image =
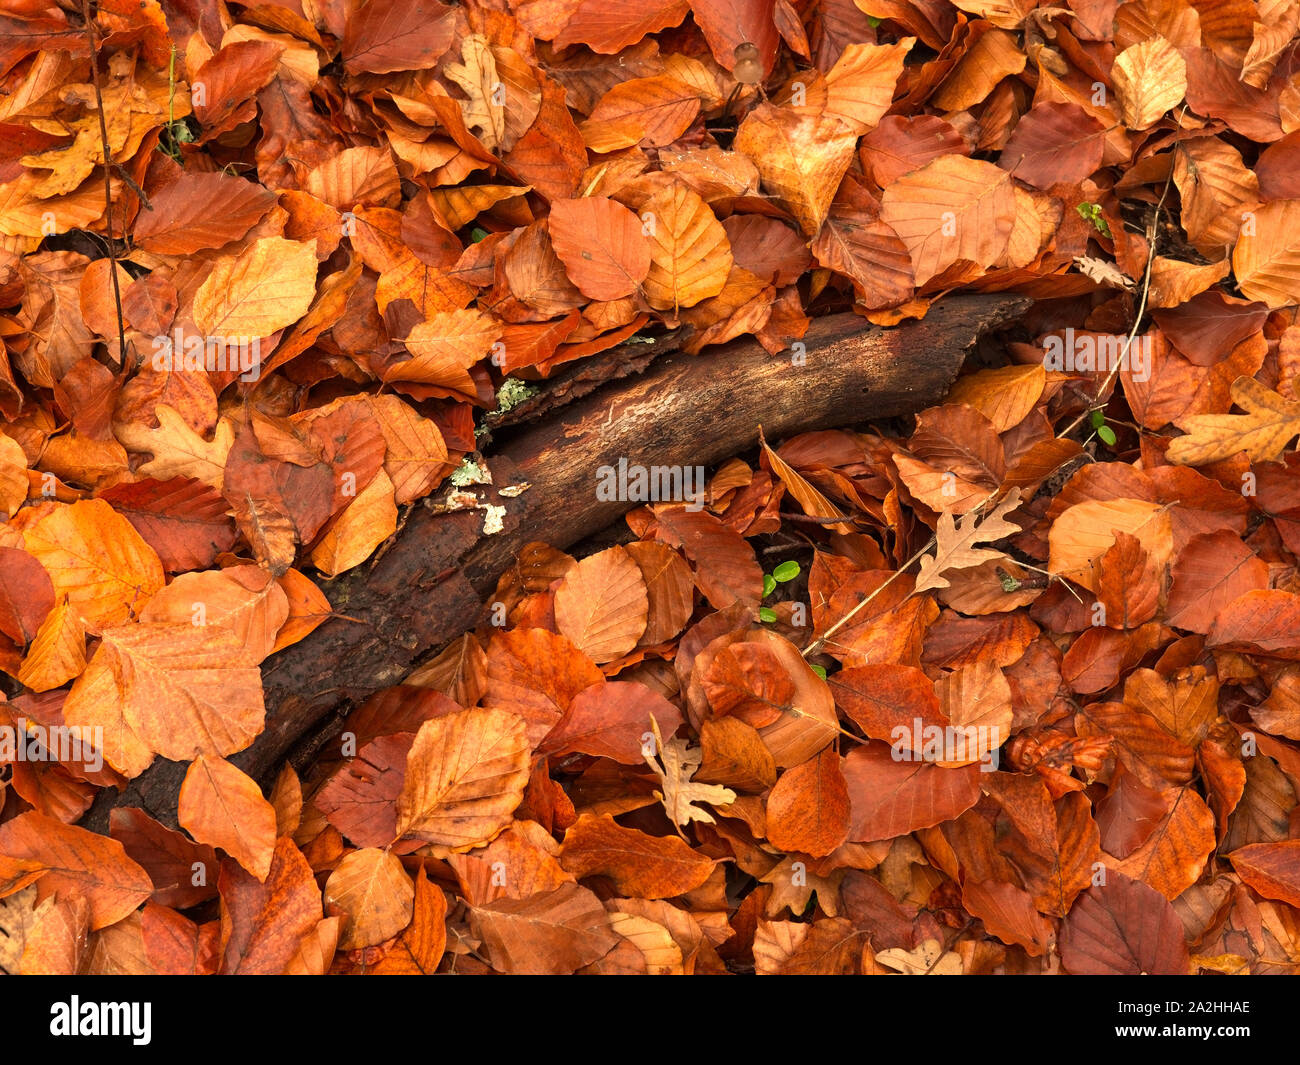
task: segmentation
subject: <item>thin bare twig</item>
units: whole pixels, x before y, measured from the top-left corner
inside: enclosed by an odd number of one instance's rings
[[[101,144],[104,157],[104,173],[107,239],[106,249],[110,264],[110,272],[117,319],[119,339],[119,358],[124,368],[127,353],[120,287],[118,279],[118,265],[113,230],[111,186],[111,176],[115,167],[110,148],[98,67],[98,44],[90,0],[82,0],[82,12],[91,53],[90,66],[101,136]]]
[[[1064,430],[1057,434],[1057,438],[1065,438],[1083,423],[1094,411],[1103,408],[1104,402],[1099,398],[1106,393],[1116,379],[1141,326],[1149,296],[1151,276],[1155,254],[1156,236],[1160,215],[1172,181],[1173,170],[1172,165],[1147,231],[1148,247],[1143,282],[1138,306],[1133,324],[1122,351],[1094,396],[1094,402],[1089,406]]]

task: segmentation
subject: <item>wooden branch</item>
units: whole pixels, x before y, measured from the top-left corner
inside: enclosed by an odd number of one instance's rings
[[[320,585],[336,612],[357,620],[331,619],[305,639],[262,665],[268,724],[252,746],[230,760],[254,778],[263,778],[279,764],[302,736],[379,689],[401,682],[417,662],[478,623],[482,602],[524,545],[539,539],[564,549],[612,523],[641,503],[597,499],[597,470],[601,465],[692,466],[715,464],[755,445],[760,424],[771,442],[801,432],[916,412],[940,401],[954,380],[968,347],[982,333],[1015,317],[1028,304],[1022,297],[965,295],[943,299],[922,320],[888,328],[870,327],[854,314],[815,319],[803,341],[806,359],[796,365],[789,354],[774,357],[749,338],[694,356],[671,354],[652,362],[642,374],[613,381],[502,437],[489,461],[495,484],[481,493],[486,503],[505,508],[504,531],[484,537],[482,510],[438,515],[419,505],[380,559]],[[176,799],[187,764],[159,760],[120,794],[106,790],[85,817],[85,826],[106,832],[109,809],[119,805],[139,806],[174,827]],[[519,496],[503,498],[498,490],[525,482],[532,486]]]

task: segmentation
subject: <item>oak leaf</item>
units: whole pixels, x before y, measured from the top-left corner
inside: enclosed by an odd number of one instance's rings
[[[694,821],[714,823],[713,814],[695,804],[704,802],[714,806],[727,806],[736,800],[736,793],[725,787],[696,782],[691,779],[702,762],[702,754],[699,749],[690,750],[686,740],[674,737],[664,743],[657,722],[652,715],[651,719],[656,745],[656,758],[642,750],[645,761],[659,778],[663,790],[655,793],[662,803],[669,818],[675,825],[685,826]]]
[[[1006,557],[1001,551],[976,546],[981,543],[990,543],[1019,532],[1021,527],[1005,520],[1005,515],[1020,504],[1019,488],[1014,488],[982,519],[973,513],[965,514],[959,526],[949,511],[940,513],[937,526],[935,553],[921,557],[914,592],[918,593],[933,588],[946,588],[950,583],[943,574],[951,570],[968,569]]]

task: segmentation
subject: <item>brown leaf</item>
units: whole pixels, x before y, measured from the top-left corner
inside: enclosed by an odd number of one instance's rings
[[[848,839],[858,841],[890,839],[955,818],[979,801],[981,770],[974,764],[958,769],[944,769],[919,761],[896,761],[890,746],[872,741],[851,751],[844,760],[843,769],[851,801],[851,824]]]
[[[506,826],[522,797],[529,773],[529,751],[523,720],[517,714],[495,709],[473,709],[424,722],[408,755],[405,781],[397,802],[397,835],[423,839],[445,853],[468,850],[488,842]]]
[[[566,832],[559,859],[564,869],[579,879],[595,875],[609,877],[619,894],[645,898],[669,898],[684,894],[700,886],[712,872],[714,864],[710,858],[696,852],[675,836],[658,837],[620,826],[608,815],[583,815]]]
[[[1169,902],[1145,884],[1118,873],[1108,871],[1105,882],[1089,889],[1079,900],[1065,921],[1061,945],[1062,965],[1075,975],[1187,975],[1190,963],[1182,925]]]
[[[222,907],[220,953],[222,974],[278,975],[286,971],[298,953],[301,941],[315,929],[322,916],[321,895],[306,859],[288,838],[281,838],[276,844],[269,872],[262,882],[232,863],[223,863],[219,883]]]
[[[555,756],[578,752],[598,757],[605,757],[626,765],[641,765],[643,748],[652,732],[651,718],[661,722],[661,728],[671,735],[683,721],[680,710],[661,695],[642,684],[630,681],[611,681],[592,685],[573,698],[560,722],[548,733],[536,752],[540,755]]]
[[[783,851],[800,851],[819,858],[829,854],[847,839],[850,825],[850,798],[837,753],[828,748],[813,760],[784,771],[767,798],[766,811],[769,842]]]
[[[519,900],[504,898],[471,910],[472,925],[481,937],[493,967],[508,974],[557,975],[570,974],[599,958],[613,948],[619,939],[611,929],[608,915],[594,893],[574,883]]]

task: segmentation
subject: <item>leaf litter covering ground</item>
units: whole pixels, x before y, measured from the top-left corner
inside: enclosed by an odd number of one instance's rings
[[[0,649],[9,747],[0,779],[0,969],[11,972],[1295,973],[1300,966],[1300,532],[1294,436],[1300,429],[1300,104],[1295,1],[1080,0],[1059,7],[987,0],[547,0],[445,7],[431,0],[227,5],[101,1],[91,34],[76,11],[34,1],[0,10],[0,416]],[[265,728],[258,664],[329,617],[327,578],[362,564],[462,461],[504,375],[534,380],[648,329],[682,326],[691,353],[746,334],[787,359],[812,315],[852,306],[881,325],[917,316],[949,290],[1021,292],[1037,300],[1020,333],[903,430],[812,432],[715,471],[704,510],[661,504],[631,514],[632,541],[580,559],[533,544],[499,585],[505,625],[483,627],[350,715],[343,744],[264,791],[227,761]],[[98,792],[141,773],[158,756],[190,762],[173,831],[135,809],[115,809],[108,838],[75,826]],[[102,729],[97,757],[23,758],[11,743],[18,729]],[[227,361],[205,364],[193,339],[224,341]]]

